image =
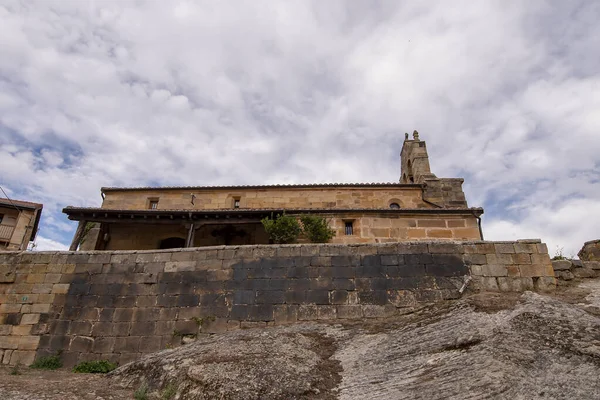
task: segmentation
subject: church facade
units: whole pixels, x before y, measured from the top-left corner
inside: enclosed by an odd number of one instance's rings
[[[462,187],[463,178],[439,178],[431,172],[426,145],[415,130],[412,140],[406,136],[401,153],[401,177],[398,183],[328,184],[232,186],[102,188],[103,204],[98,208],[66,207],[63,211],[71,220],[80,221],[70,249],[101,250],[135,250],[222,245],[267,244],[270,240],[260,221],[264,218],[284,214],[298,216],[309,214],[324,216],[336,233],[331,243],[370,243],[415,240],[482,240],[480,218],[484,209],[468,207]]]

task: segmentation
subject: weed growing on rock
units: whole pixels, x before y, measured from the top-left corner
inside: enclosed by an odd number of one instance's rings
[[[73,368],[73,372],[78,373],[107,373],[117,368],[117,364],[113,363],[106,360],[100,360],[98,361],[85,361],[78,364]]]
[[[175,396],[177,389],[176,385],[172,383],[169,383],[163,390],[161,394],[161,400],[170,400]]]
[[[145,382],[140,385],[140,386],[134,393],[134,399],[137,400],[147,400],[148,398],[148,386]]]
[[[22,374],[21,369],[21,365],[22,364],[18,363],[12,367],[10,373],[10,375],[20,375]]]

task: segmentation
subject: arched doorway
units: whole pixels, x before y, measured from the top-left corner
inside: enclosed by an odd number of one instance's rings
[[[161,240],[159,247],[161,249],[182,248],[184,248],[186,244],[186,240],[183,238],[175,237],[172,237]]]

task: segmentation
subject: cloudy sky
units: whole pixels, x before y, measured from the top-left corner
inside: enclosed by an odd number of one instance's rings
[[[60,249],[69,244],[75,227],[60,211],[65,206],[100,206],[100,186],[251,184],[332,182],[391,182],[399,180],[399,153],[405,133],[417,129],[428,145],[433,172],[442,177],[464,177],[469,206],[484,206],[483,230],[487,239],[543,238],[553,255],[558,245],[568,255],[575,254],[585,240],[600,239],[600,3],[596,1],[309,1],[132,1],[0,0],[0,184],[11,197],[45,204],[36,249]]]

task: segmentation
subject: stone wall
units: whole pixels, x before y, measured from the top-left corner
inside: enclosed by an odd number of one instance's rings
[[[250,327],[318,320],[358,320],[391,316],[423,302],[448,300],[460,297],[459,289],[466,283],[469,290],[523,291],[528,289],[547,290],[554,288],[555,280],[546,246],[538,241],[514,242],[422,242],[357,245],[331,245],[229,246],[162,251],[24,253],[0,253],[0,357],[5,364],[30,363],[37,357],[61,351],[66,366],[88,359],[107,359],[125,363],[146,354],[193,340],[196,335]]]
[[[402,208],[433,208],[435,207],[423,201],[421,187],[413,185],[381,185],[364,186],[334,185],[322,187],[284,186],[258,189],[238,187],[220,189],[216,188],[157,189],[135,190],[106,190],[102,207],[112,209],[136,210],[149,208],[149,199],[158,200],[158,209],[180,209],[201,210],[232,209],[234,205],[234,199],[239,199],[239,208],[280,208],[287,209],[300,208],[319,209],[380,208],[387,209],[392,202],[398,203]],[[192,205],[191,198],[192,193],[195,197]]]
[[[454,215],[433,215],[403,214],[395,215],[371,213],[364,214],[356,212],[334,214],[319,214],[327,219],[330,226],[337,234],[330,242],[338,244],[377,243],[421,240],[426,241],[443,239],[454,240],[477,240],[481,238],[476,218],[469,213]],[[159,248],[161,240],[171,237],[187,238],[188,228],[182,223],[178,225],[152,224],[118,223],[120,224],[105,224],[110,239],[106,244],[106,250],[119,250],[128,249],[147,250]],[[231,245],[256,244],[268,244],[269,238],[261,224],[246,224],[235,227],[239,230],[243,230],[245,234],[233,238]],[[225,225],[211,224],[202,225],[199,221],[193,246],[197,247],[222,244],[223,237],[211,234],[214,230],[223,229]],[[353,235],[345,235],[345,224],[348,220],[353,222]],[[82,250],[90,250],[85,241]],[[95,244],[94,239],[90,239],[89,243]],[[91,231],[87,234],[92,237]],[[287,215],[293,215],[292,211]]]

